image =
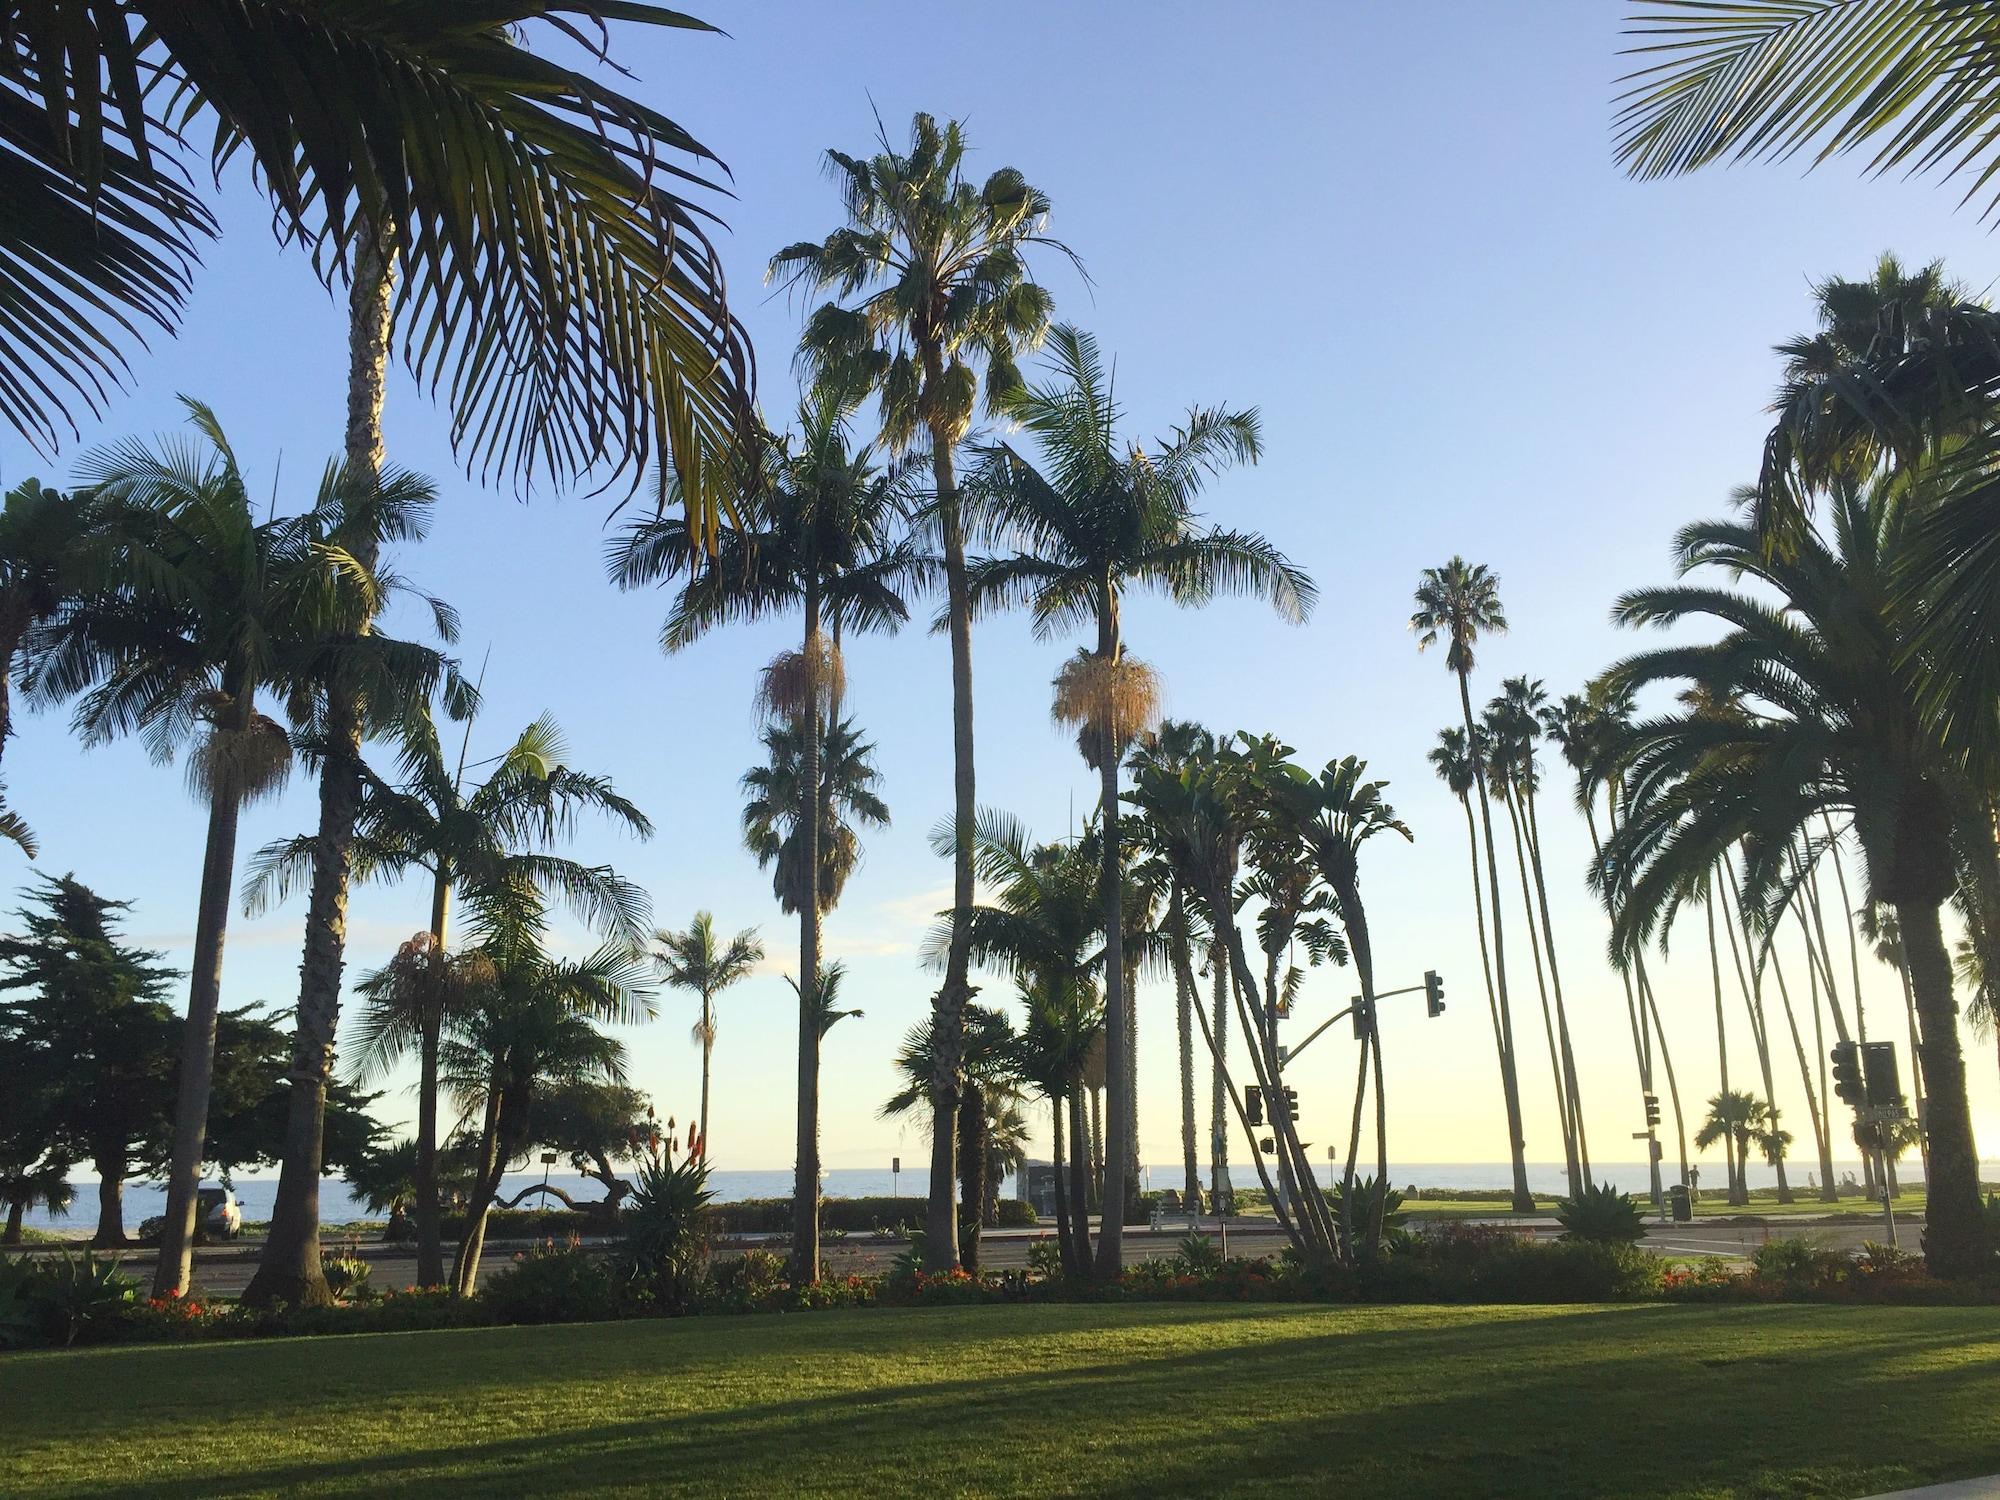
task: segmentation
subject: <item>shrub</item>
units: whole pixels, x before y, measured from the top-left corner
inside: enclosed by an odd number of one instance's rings
[[[1773,1238],[1757,1247],[1750,1257],[1756,1276],[1788,1288],[1822,1287],[1840,1281],[1849,1269],[1849,1259],[1808,1236]]]
[[[511,1265],[479,1291],[477,1300],[494,1321],[513,1324],[530,1324],[587,1321],[615,1316],[619,1308],[611,1272],[601,1259],[589,1256],[575,1240],[562,1244],[548,1242],[516,1255]]]
[[[766,1249],[751,1249],[738,1256],[715,1260],[710,1270],[711,1301],[720,1311],[747,1312],[761,1310],[776,1304],[787,1290],[786,1265],[782,1257]]]
[[[1054,1236],[1044,1236],[1034,1241],[1029,1245],[1027,1257],[1029,1271],[1035,1276],[1045,1279],[1060,1280],[1064,1274],[1060,1244]]]
[[[371,1263],[355,1254],[334,1254],[322,1255],[322,1271],[332,1295],[339,1300],[347,1300],[367,1294],[372,1268]]]
[[[691,1156],[678,1165],[651,1160],[642,1164],[624,1216],[625,1234],[620,1263],[635,1288],[648,1296],[659,1310],[673,1315],[688,1311],[703,1280],[709,1253],[705,1222],[711,1195],[707,1186],[708,1167],[704,1159]]]
[[[1566,1239],[1606,1244],[1635,1244],[1645,1236],[1642,1211],[1634,1199],[1607,1182],[1585,1187],[1578,1196],[1558,1202],[1556,1217],[1563,1228]]]
[[[1374,1209],[1378,1190],[1376,1177],[1369,1175],[1357,1177],[1354,1181],[1353,1229],[1357,1237],[1365,1236],[1370,1216]],[[1392,1187],[1386,1187],[1383,1203],[1383,1226],[1386,1231],[1403,1225],[1406,1216],[1401,1212],[1403,1194]],[[1335,1183],[1328,1196],[1334,1222],[1339,1224],[1346,1184],[1344,1179]]]
[[[94,1342],[114,1337],[138,1301],[139,1282],[122,1274],[117,1259],[104,1259],[87,1251],[79,1257],[65,1253],[57,1259],[0,1259],[0,1343],[25,1346],[48,1345],[65,1348],[79,1341]]]
[[[494,1209],[488,1214],[485,1233],[488,1243],[505,1239],[527,1239],[532,1240],[601,1237],[620,1233],[619,1218],[611,1212],[562,1209]],[[467,1225],[467,1216],[460,1211],[441,1215],[440,1225],[442,1237],[448,1240],[461,1238]]]
[[[1211,1275],[1220,1270],[1224,1260],[1223,1252],[1203,1235],[1190,1233],[1180,1240],[1172,1264],[1179,1273],[1190,1275]]]

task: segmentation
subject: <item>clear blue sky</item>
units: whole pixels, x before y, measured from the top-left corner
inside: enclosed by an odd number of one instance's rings
[[[1260,407],[1268,455],[1211,490],[1214,517],[1267,532],[1316,574],[1324,599],[1308,629],[1289,629],[1248,603],[1183,615],[1148,600],[1130,607],[1128,640],[1164,674],[1174,715],[1281,734],[1310,759],[1362,754],[1418,836],[1414,847],[1372,846],[1364,873],[1385,985],[1443,970],[1453,1007],[1434,1024],[1414,1010],[1387,1023],[1392,1152],[1401,1161],[1478,1161],[1504,1156],[1502,1115],[1470,926],[1463,821],[1422,758],[1457,706],[1440,656],[1418,656],[1405,626],[1418,570],[1460,552],[1497,569],[1514,631],[1483,652],[1476,691],[1524,671],[1565,692],[1629,646],[1605,621],[1619,589],[1663,577],[1671,529],[1717,508],[1754,467],[1778,341],[1807,326],[1812,277],[1862,273],[1883,249],[1990,281],[1995,243],[1947,188],[1860,180],[1856,169],[1743,169],[1642,186],[1614,171],[1608,135],[1618,47],[1617,6],[1021,4],[1004,9],[884,3],[695,6],[732,37],[619,37],[637,91],[710,142],[736,174],[723,253],[760,355],[767,411],[789,412],[798,308],[760,283],[768,253],[836,222],[820,151],[867,149],[873,101],[898,137],[916,108],[966,120],[980,171],[1013,163],[1054,199],[1053,229],[1084,258],[1092,283],[1045,259],[1060,315],[1093,329],[1112,353],[1134,433],[1162,432],[1194,400]],[[752,678],[790,628],[736,628],[671,661],[655,648],[664,597],[616,594],[601,578],[602,499],[484,492],[453,465],[442,412],[399,376],[385,418],[394,461],[438,477],[445,497],[433,538],[399,564],[464,612],[467,657],[493,652],[475,755],[553,710],[585,767],[609,773],[660,825],[644,846],[592,829],[576,846],[646,884],[665,923],[709,906],[726,928],[760,923],[777,954],[791,937],[737,833],[737,777],[755,759]],[[841,1023],[826,1043],[825,1158],[830,1167],[878,1167],[920,1143],[873,1116],[891,1087],[890,1054],[933,988],[913,951],[948,884],[924,837],[950,804],[947,663],[943,641],[920,632],[851,648],[853,711],[877,741],[896,826],[876,838],[828,932],[866,1019]],[[281,504],[299,504],[342,431],[343,319],[302,258],[274,247],[265,210],[237,177],[181,339],[159,342],[86,442],[174,425],[180,390],[214,404],[260,484],[282,465]],[[11,799],[43,836],[43,864],[135,902],[134,930],[186,963],[203,823],[176,770],[151,767],[135,744],[81,753],[58,714],[29,718],[7,756]],[[1056,836],[1095,799],[1071,741],[1048,725],[1047,682],[1065,651],[1004,620],[975,634],[980,796]],[[1595,1156],[1629,1160],[1637,1091],[1619,990],[1602,961],[1602,922],[1582,890],[1583,826],[1554,806],[1547,841]],[[775,966],[724,1001],[717,1058],[716,1153],[724,1167],[788,1166],[794,1001]],[[1692,930],[1668,966],[1663,997],[1689,1103],[1714,1089],[1714,1037],[1704,955]],[[288,1004],[295,992],[297,908],[232,926],[224,998]],[[1154,1163],[1179,1150],[1170,990],[1142,995],[1142,1147]],[[660,1022],[631,1036],[634,1081],[685,1115],[699,1077],[685,1000],[667,997]],[[354,893],[349,977],[424,924],[424,894],[414,886]],[[1531,1159],[1561,1155],[1524,965],[1515,972]],[[1308,1138],[1327,1140],[1344,1112],[1349,1043],[1338,1033],[1300,1068]],[[313,802],[305,782],[245,817],[244,848],[311,826]],[[2000,1131],[1991,1049],[1969,1040],[1981,1139]],[[63,477],[77,447],[51,465],[0,435],[0,474]],[[1893,976],[1871,965],[1865,989],[1879,1025],[1901,1020]],[[1346,976],[1318,975],[1302,1016],[1345,1004]],[[1751,1076],[1750,1036],[1731,992],[1733,1082]],[[28,868],[0,852],[0,888]]]

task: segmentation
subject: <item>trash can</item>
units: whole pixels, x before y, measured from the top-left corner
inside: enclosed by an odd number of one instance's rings
[[[1675,1184],[1670,1186],[1668,1192],[1670,1216],[1673,1222],[1686,1223],[1692,1221],[1692,1207],[1689,1189],[1685,1185]]]

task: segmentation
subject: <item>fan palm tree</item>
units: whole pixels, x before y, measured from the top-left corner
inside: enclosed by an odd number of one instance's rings
[[[797,717],[768,725],[762,735],[769,759],[745,774],[741,785],[748,797],[742,816],[743,839],[762,867],[773,869],[773,886],[782,910],[801,918],[800,976],[795,985],[801,1000],[792,1258],[794,1278],[802,1283],[818,1279],[819,1120],[819,1060],[828,996],[820,976],[822,918],[834,908],[861,856],[860,827],[887,827],[890,812],[879,794],[873,744],[862,737],[850,718],[821,720],[814,714],[809,721],[821,729],[816,746],[809,748]]]
[[[1725,1090],[1709,1098],[1707,1115],[1695,1138],[1696,1145],[1702,1150],[1720,1143],[1725,1147],[1728,1203],[1740,1206],[1748,1203],[1747,1163],[1752,1146],[1770,1143],[1774,1116],[1768,1103],[1749,1093]]]
[[[1007,442],[988,446],[966,497],[974,534],[1009,550],[968,565],[969,600],[974,615],[1001,607],[1027,607],[1041,637],[1092,625],[1096,647],[1067,666],[1058,697],[1057,716],[1082,728],[1085,759],[1099,773],[1106,905],[1107,1200],[1125,1203],[1127,1149],[1132,1138],[1133,1016],[1124,985],[1123,881],[1120,874],[1119,767],[1131,741],[1147,728],[1153,693],[1145,670],[1125,656],[1121,606],[1128,591],[1150,587],[1181,605],[1202,605],[1220,593],[1260,594],[1285,618],[1297,624],[1308,616],[1317,593],[1310,579],[1262,536],[1199,526],[1195,506],[1208,479],[1233,463],[1254,462],[1261,448],[1256,412],[1195,408],[1168,438],[1149,447],[1116,436],[1123,412],[1093,336],[1063,324],[1049,335],[1050,380],[1017,387],[1000,397],[1002,413],[1036,439],[1038,466]],[[1110,1277],[1122,1263],[1122,1227],[1117,1213],[1107,1216],[1098,1244],[1099,1270]]]
[[[982,365],[989,411],[997,411],[996,397],[1019,383],[1016,356],[1039,343],[1050,322],[1051,294],[1030,276],[1028,254],[1037,248],[1075,258],[1046,232],[1050,202],[1013,167],[1002,167],[977,186],[965,174],[967,143],[960,123],[914,115],[908,149],[898,151],[881,130],[875,153],[864,158],[828,150],[827,169],[840,190],[846,221],[821,240],[796,242],[772,256],[767,278],[814,295],[832,291],[835,297],[809,314],[800,357],[819,379],[839,389],[870,388],[880,393],[883,434],[895,452],[927,448],[933,480],[929,515],[944,563],[952,680],[954,771],[954,909],[962,926],[975,902],[971,859],[976,823],[969,591],[955,455],[973,420]],[[938,995],[932,1154],[924,1252],[927,1270],[945,1270],[957,1264],[953,1127],[970,952],[963,937],[951,954]]]
[[[691,1033],[702,1049],[701,1084],[696,1154],[706,1160],[710,1153],[709,1116],[711,1056],[716,1034],[715,1000],[721,993],[749,976],[766,955],[756,928],[743,929],[725,943],[718,941],[711,913],[699,910],[688,928],[680,931],[662,928],[656,932],[654,954],[661,981],[670,987],[692,991],[700,998],[700,1013]]]
[[[344,503],[337,469],[329,467],[310,511],[260,522],[233,451],[212,410],[186,402],[197,443],[127,441],[88,457],[79,471],[101,514],[99,588],[73,598],[30,637],[28,682],[34,696],[61,699],[86,690],[74,717],[86,745],[136,732],[157,760],[170,759],[189,739],[188,784],[208,805],[209,817],[197,911],[193,962],[156,1295],[179,1294],[187,1285],[218,1025],[224,945],[241,808],[283,786],[293,754],[287,731],[257,708],[257,693],[270,688],[294,705],[306,694],[311,662],[401,581],[361,566],[352,543],[361,534],[418,526],[433,497],[423,481],[401,475],[358,511]],[[456,622],[440,605],[433,616],[448,639]]]
[[[1705,869],[1740,840],[1745,850],[1744,897],[1770,928],[1804,883],[1792,851],[1829,813],[1851,821],[1866,860],[1869,890],[1896,909],[1921,1024],[1924,1072],[1930,1088],[1930,1186],[1926,1254],[1939,1274],[1969,1274],[1989,1260],[1947,953],[1938,914],[1956,886],[1955,837],[1991,837],[1982,809],[1967,819],[1963,784],[1922,723],[1906,647],[1912,625],[1895,583],[1909,556],[1909,518],[1898,486],[1838,486],[1830,509],[1831,541],[1809,532],[1790,554],[1766,549],[1753,523],[1717,520],[1683,529],[1678,548],[1683,574],[1714,566],[1774,588],[1786,608],[1725,589],[1687,584],[1630,593],[1619,602],[1618,618],[1632,624],[1717,619],[1728,632],[1712,646],[1668,646],[1628,659],[1613,670],[1623,686],[1682,680],[1743,701],[1745,712],[1717,719],[1687,711],[1638,724],[1629,733],[1632,810],[1599,859],[1595,877],[1626,891],[1618,928],[1621,947],[1641,941],[1669,908],[1694,861]]]
[[[358,1034],[356,1078],[379,1077],[415,1050],[419,1060],[415,1210],[419,1284],[429,1286],[444,1280],[437,1167],[440,1047],[446,1019],[471,992],[453,967],[463,957],[448,945],[453,894],[462,892],[475,907],[512,899],[513,887],[525,882],[562,899],[592,931],[632,944],[642,936],[645,899],[641,891],[606,866],[588,866],[550,852],[585,812],[599,812],[643,839],[653,831],[650,822],[602,776],[573,769],[560,729],[548,714],[531,724],[492,762],[483,782],[468,788],[465,773],[472,726],[469,719],[455,765],[447,760],[433,715],[420,712],[402,726],[399,774],[393,783],[362,767],[364,799],[356,824],[352,869],[358,878],[394,880],[415,870],[430,876],[431,917],[422,942],[405,943],[394,961],[361,985],[370,1004]],[[259,911],[311,880],[316,854],[313,838],[302,836],[260,850],[245,901]]]
[[[1500,1023],[1500,1062],[1513,1176],[1513,1207],[1516,1212],[1532,1212],[1533,1200],[1527,1184],[1512,1017],[1507,985],[1497,860],[1483,752],[1471,706],[1469,679],[1475,663],[1475,647],[1481,636],[1502,633],[1508,628],[1499,596],[1497,579],[1485,565],[1471,565],[1455,555],[1444,567],[1425,569],[1417,588],[1410,628],[1418,633],[1419,651],[1445,641],[1446,665],[1458,680],[1463,724],[1484,837],[1491,922],[1494,982]]]
[[[613,22],[710,32],[705,23],[651,2],[605,7],[586,0],[457,4],[444,11],[427,0],[238,0],[228,21],[155,0],[108,6],[22,0],[0,25],[0,122],[12,214],[0,243],[0,298],[42,312],[0,334],[11,376],[0,392],[0,415],[46,448],[71,424],[70,402],[96,411],[126,371],[121,347],[145,324],[172,331],[185,301],[199,244],[217,225],[192,189],[190,144],[206,135],[214,177],[240,170],[271,199],[280,236],[309,250],[322,277],[347,280],[369,336],[357,338],[349,464],[359,472],[379,432],[380,368],[388,353],[390,278],[401,273],[405,357],[420,384],[445,390],[453,411],[452,438],[475,466],[532,477],[570,475],[600,461],[636,476],[651,451],[692,467],[701,447],[723,447],[749,407],[749,351],[727,309],[720,264],[704,228],[720,162],[677,122],[562,61],[563,48],[536,44],[581,40],[593,61],[609,62]]]

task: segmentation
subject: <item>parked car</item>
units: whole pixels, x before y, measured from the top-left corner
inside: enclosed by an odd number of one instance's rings
[[[242,1228],[241,1208],[229,1187],[202,1185],[197,1188],[195,1238],[197,1244],[237,1238]],[[156,1244],[160,1241],[164,1225],[163,1216],[153,1216],[141,1222],[138,1228],[138,1239],[141,1244]]]

